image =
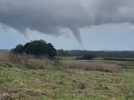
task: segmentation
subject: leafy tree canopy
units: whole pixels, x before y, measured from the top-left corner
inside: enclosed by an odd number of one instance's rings
[[[43,40],[36,40],[29,42],[24,45],[25,46],[21,45],[17,45],[16,48],[13,49],[12,52],[18,54],[25,54],[38,56],[42,56],[55,57],[57,54],[57,52],[53,45],[51,43],[47,43]]]

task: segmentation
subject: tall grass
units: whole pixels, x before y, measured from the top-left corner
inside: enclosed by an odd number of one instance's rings
[[[67,68],[78,69],[90,71],[96,71],[111,72],[117,72],[121,70],[122,66],[117,64],[113,64],[101,62],[95,62],[81,61],[68,61],[64,62],[64,64]]]
[[[32,69],[30,68],[35,69],[42,69],[49,65],[50,64],[50,60],[49,59],[44,57],[45,58],[39,58],[29,55],[18,55],[10,53],[11,54],[6,55],[8,56],[3,56],[4,59],[2,60],[7,63],[11,63],[19,65],[23,67],[26,67]],[[4,60],[5,59],[7,60]]]
[[[39,58],[29,55],[17,55],[10,53],[9,54],[1,55],[0,58],[0,62],[3,61],[1,62],[16,64],[23,67],[23,68],[36,69],[42,69],[50,67],[59,69],[60,68],[64,69],[68,68],[73,69],[78,69],[90,71],[96,71],[113,72],[117,72],[121,70],[122,66],[118,64],[107,63],[101,62],[86,61],[76,60],[70,60],[61,59],[58,57],[53,61],[45,57]]]

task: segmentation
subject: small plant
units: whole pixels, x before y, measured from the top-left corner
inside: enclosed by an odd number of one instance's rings
[[[83,82],[79,83],[78,88],[82,90],[86,88],[86,87],[85,83],[81,83]]]

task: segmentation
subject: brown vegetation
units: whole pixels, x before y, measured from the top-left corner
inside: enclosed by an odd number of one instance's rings
[[[85,70],[90,71],[90,70],[93,71],[97,71],[112,72],[117,72],[121,70],[122,66],[120,64],[112,63],[108,63],[101,61],[102,62],[92,61],[76,60],[66,60],[65,62],[65,59],[62,63],[62,65],[64,68],[77,69]],[[22,66],[25,67],[32,69],[42,69],[47,66],[53,63],[52,61],[47,58],[43,57],[45,58],[37,58],[33,56],[23,55],[7,54],[2,54],[4,55],[0,55],[0,61],[2,61],[8,63],[8,62],[11,63],[17,64]],[[61,66],[59,62],[58,65],[59,66]],[[58,59],[58,63],[59,61],[61,59]],[[57,60],[54,61],[57,62]]]
[[[81,61],[69,61],[65,62],[65,66],[68,68],[77,69],[89,70],[87,71],[92,70],[97,71],[112,72],[119,72],[117,71],[121,70],[121,68],[122,66],[117,64],[113,64],[101,62],[95,62]]]

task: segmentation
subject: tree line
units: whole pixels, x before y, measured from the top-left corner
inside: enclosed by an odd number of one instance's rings
[[[86,56],[84,55],[88,56],[86,55],[93,57],[102,57],[103,58],[108,57],[123,58],[134,58],[134,51],[93,51],[79,50],[57,50],[59,56]]]

